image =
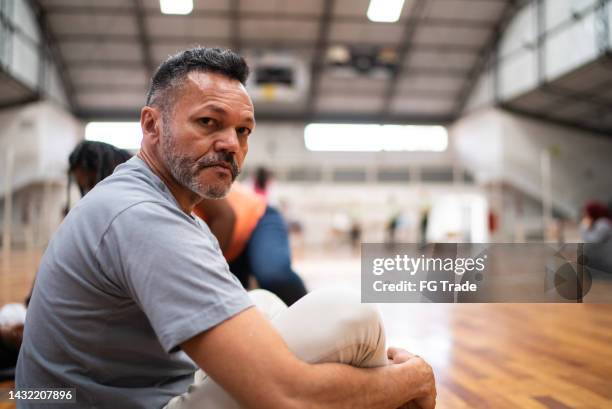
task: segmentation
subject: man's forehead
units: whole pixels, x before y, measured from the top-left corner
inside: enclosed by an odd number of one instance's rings
[[[203,71],[196,71],[198,70],[189,72],[186,76],[186,82],[191,85],[203,91],[213,92],[218,90],[223,92],[230,91],[241,92],[248,96],[246,89],[238,80],[230,78],[220,73]]]
[[[225,114],[233,110],[232,107],[237,108],[242,112],[242,115],[248,116],[251,122],[255,122],[253,104],[245,88],[240,81],[229,78],[225,75],[213,72],[193,71],[187,74],[182,87],[182,95],[180,104],[187,104],[193,109],[198,110],[204,108],[217,108],[223,110]]]

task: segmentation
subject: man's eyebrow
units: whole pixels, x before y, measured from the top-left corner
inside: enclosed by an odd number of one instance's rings
[[[207,104],[202,107],[202,109],[204,109],[211,110],[215,112],[223,115],[227,115],[227,111],[223,108],[217,105],[213,104]]]
[[[226,115],[229,113],[222,107],[214,104],[210,104],[210,103],[203,106],[202,109],[209,110],[211,110],[221,115]],[[253,116],[249,116],[245,118],[245,122],[246,121],[254,125],[255,124],[255,120]]]

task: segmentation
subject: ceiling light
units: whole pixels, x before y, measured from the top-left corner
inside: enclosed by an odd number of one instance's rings
[[[186,15],[191,13],[193,9],[193,0],[160,0],[160,9],[163,14],[180,15]]]
[[[404,0],[370,0],[370,3],[367,12],[368,19],[373,22],[381,22],[392,23],[398,21],[404,4]]]

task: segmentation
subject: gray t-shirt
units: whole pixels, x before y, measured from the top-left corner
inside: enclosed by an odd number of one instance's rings
[[[185,392],[197,366],[178,348],[181,343],[229,318],[252,305],[249,296],[229,270],[214,236],[204,223],[182,211],[169,190],[141,159],[134,157],[88,193],[70,212],[50,242],[41,262],[26,320],[24,340],[17,366],[16,388],[75,387],[78,405],[66,404],[65,408],[161,408],[174,396]],[[18,408],[48,407],[22,401]],[[65,405],[52,405],[57,409]]]

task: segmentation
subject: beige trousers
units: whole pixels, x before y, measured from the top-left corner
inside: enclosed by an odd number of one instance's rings
[[[249,293],[255,305],[263,312],[283,338],[292,352],[299,358],[308,363],[336,362],[359,367],[374,367],[386,365],[387,361],[384,329],[381,318],[375,306],[361,303],[359,294],[342,290],[321,290],[310,293],[288,308],[276,295],[264,290],[254,290]],[[240,405],[218,385],[199,369],[194,376],[194,384],[190,386],[187,392],[170,400],[164,409],[241,409]]]

